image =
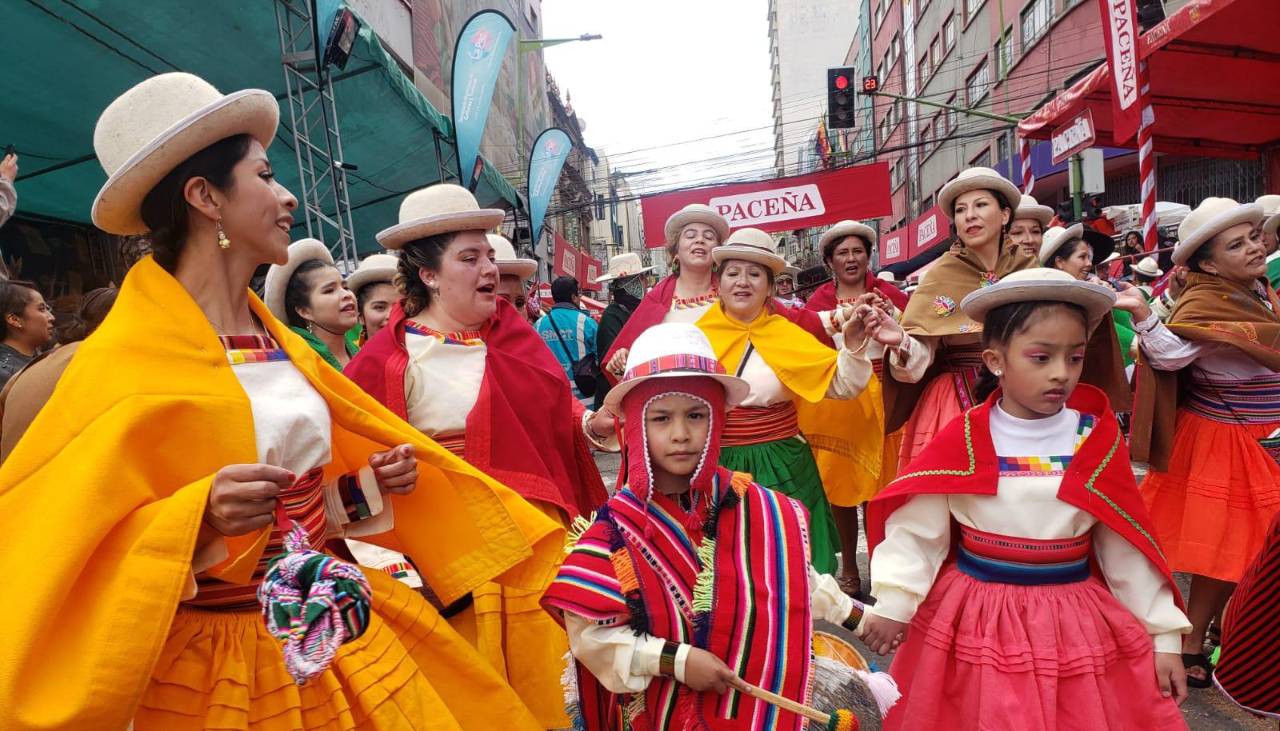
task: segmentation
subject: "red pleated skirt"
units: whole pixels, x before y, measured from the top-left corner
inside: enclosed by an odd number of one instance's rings
[[[1117,601],[1100,580],[1093,578],[1072,583],[1030,586],[978,581],[948,563],[941,571],[929,595],[917,612],[890,669],[904,695],[885,720],[884,729],[1039,731],[1076,731],[1186,729],[1186,725],[1174,700],[1161,697],[1155,676],[1152,640],[1138,619]]]

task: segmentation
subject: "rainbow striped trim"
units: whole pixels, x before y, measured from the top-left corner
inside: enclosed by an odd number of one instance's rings
[[[718,291],[712,289],[712,291],[696,297],[688,298],[673,297],[671,308],[676,310],[681,309],[690,309],[703,306],[714,300],[718,297]]]
[[[716,358],[681,353],[664,356],[638,364],[624,373],[624,381],[669,372],[690,372],[694,374],[725,375],[726,371]]]
[[[469,346],[484,345],[482,334],[478,331],[467,330],[447,333],[443,333],[415,322],[406,321],[405,327],[406,333],[424,337],[433,337],[443,344]]]
[[[227,354],[228,362],[232,365],[284,361],[289,360],[287,353],[273,340],[268,337],[253,335],[218,336]]]
[[[348,474],[339,478],[337,488],[342,501],[343,507],[350,522],[354,522],[372,517],[372,513],[365,495],[357,476]]]
[[[1072,457],[1068,456],[1049,456],[999,457],[999,470],[1001,476],[1035,476],[1062,475],[1070,464]]]
[[[416,572],[413,566],[405,561],[399,561],[386,565],[381,570],[390,575],[394,578],[399,579],[405,578]]]

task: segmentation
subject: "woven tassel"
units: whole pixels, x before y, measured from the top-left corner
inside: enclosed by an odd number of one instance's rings
[[[570,652],[566,652],[564,658],[566,665],[560,679],[564,695],[565,711],[570,720],[570,728],[574,731],[586,731],[586,725],[581,709],[581,703],[576,661]]]
[[[854,674],[862,679],[870,691],[876,702],[881,717],[886,716],[890,709],[901,697],[901,693],[894,678],[887,672],[870,672],[854,669]]]
[[[632,694],[630,699],[623,708],[623,719],[625,724],[630,727],[636,718],[645,711],[646,705],[643,693]]]
[[[715,558],[717,541],[710,535],[705,534],[697,550],[697,555],[701,565],[701,569],[697,575],[693,593],[692,608],[697,613],[710,612],[713,606],[713,597],[715,573]]]

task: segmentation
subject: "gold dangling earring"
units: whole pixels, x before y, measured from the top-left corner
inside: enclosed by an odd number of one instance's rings
[[[221,219],[217,219],[216,224],[218,243],[219,247],[223,250],[228,250],[231,246],[231,241],[226,235],[223,229]]]

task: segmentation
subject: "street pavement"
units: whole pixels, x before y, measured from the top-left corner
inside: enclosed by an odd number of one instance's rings
[[[1181,709],[1191,731],[1274,731],[1275,725],[1241,710],[1214,689],[1191,689],[1189,698]],[[869,650],[849,632],[842,628],[822,623],[821,629],[839,636],[853,644],[863,656],[880,669],[887,669],[893,654],[883,657],[877,656]],[[612,492],[615,484],[620,463],[619,455],[596,453],[596,461],[607,488]],[[869,576],[864,538],[860,543],[857,559],[862,577]],[[1188,589],[1189,577],[1179,574],[1175,576],[1185,596]],[[1137,476],[1141,479],[1141,469],[1134,469]]]

